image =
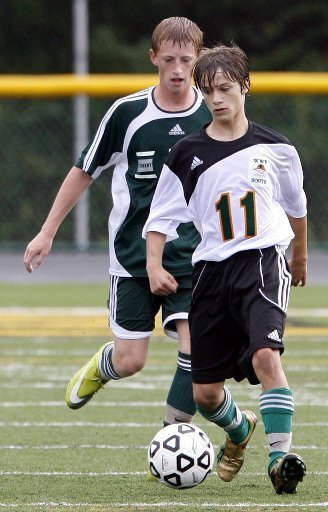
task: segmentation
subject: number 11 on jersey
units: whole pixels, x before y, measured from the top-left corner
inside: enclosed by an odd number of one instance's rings
[[[221,230],[223,241],[233,240],[234,236],[234,232],[230,201],[230,193],[222,193],[215,204],[216,210],[219,213]],[[243,208],[244,212],[245,238],[250,238],[256,236],[257,233],[256,228],[257,224],[256,220],[255,191],[248,191],[240,200],[240,207]]]

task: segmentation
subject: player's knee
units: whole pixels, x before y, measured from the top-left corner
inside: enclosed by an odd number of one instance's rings
[[[194,385],[193,390],[194,399],[196,404],[202,409],[206,411],[211,411],[215,409],[219,406],[223,399],[221,395],[222,395],[222,391],[215,386],[216,385]]]
[[[281,366],[280,355],[279,351],[269,348],[264,348],[256,351],[253,355],[252,363],[255,372],[261,382],[261,375],[268,376],[274,376]]]
[[[140,371],[144,368],[145,363],[143,359],[141,358],[134,358],[130,356],[125,358],[123,363],[125,376],[131,376]]]
[[[126,377],[131,376],[142,370],[145,364],[145,360],[143,355],[135,354],[129,352],[122,354],[122,352],[118,354],[115,352],[113,359],[114,367],[116,372],[122,377]]]

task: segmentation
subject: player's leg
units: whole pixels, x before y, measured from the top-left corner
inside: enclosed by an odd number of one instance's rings
[[[191,297],[191,276],[177,278],[179,284],[177,293],[163,298],[162,307],[163,324],[165,333],[169,336],[178,340],[178,353],[176,370],[171,383],[167,398],[164,425],[180,422],[191,423],[196,412],[196,407],[193,395],[191,372],[190,337],[188,318],[188,313],[190,309]]]
[[[220,448],[217,457],[217,469],[218,475],[222,480],[227,482],[232,480],[240,470],[244,462],[245,453],[246,447],[254,431],[257,421],[256,415],[250,410],[241,411],[235,402],[230,391],[223,382],[208,384],[200,384],[194,383],[194,394],[198,410],[201,415],[208,420],[223,428],[227,435],[225,441]]]
[[[65,397],[66,403],[69,408],[74,410],[79,409],[85,405],[104,385],[109,379],[103,380],[101,377],[99,367],[103,352],[106,348],[114,346],[112,341],[103,345],[91,358],[71,379],[67,387]]]
[[[77,409],[83,407],[109,380],[117,380],[134,374],[144,367],[147,356],[149,338],[154,327],[154,322],[152,310],[152,305],[149,300],[149,292],[147,287],[148,279],[136,280],[132,278],[119,278],[111,275],[111,287],[109,304],[110,314],[110,326],[114,335],[114,341],[104,344],[84,367],[73,376],[66,390],[66,403],[72,409]]]
[[[303,480],[306,470],[304,462],[299,455],[291,452],[292,436],[292,419],[294,411],[294,404],[292,392],[289,387],[283,370],[281,364],[279,351],[270,349],[260,349],[253,355],[253,363],[262,385],[262,393],[260,397],[260,409],[265,430],[268,437],[269,453],[269,458],[268,473],[275,489],[278,494],[284,493],[292,493],[296,492],[298,483]]]
[[[191,366],[190,345],[188,320],[177,320],[176,322],[179,339],[177,365],[176,369],[167,397],[164,425],[180,422],[189,423],[193,421],[196,411],[196,407],[193,396],[191,373]]]
[[[292,421],[294,410],[293,394],[288,384],[281,362],[281,353],[284,349],[282,339],[284,331],[290,284],[289,272],[283,254],[274,248],[263,251],[261,262],[262,288],[255,303],[250,324],[251,328],[251,338],[259,341],[253,345],[254,350],[252,362],[256,374],[262,386],[262,393],[260,397],[260,409],[263,422],[268,439],[269,449],[269,459],[268,472],[277,493],[296,493],[297,484],[302,480],[306,470],[305,465],[300,456],[291,452],[292,434]]]
[[[225,481],[229,481],[233,479],[243,465],[246,446],[256,426],[256,415],[251,411],[241,411],[224,383],[225,379],[236,377],[236,360],[243,338],[242,334],[231,317],[229,311],[229,298],[225,295],[226,285],[226,277],[231,275],[225,269],[225,264],[209,263],[205,265],[201,263],[195,266],[193,300],[190,315],[191,343],[192,355],[192,371],[194,395],[198,410],[202,416],[224,429],[227,435],[225,442],[219,451],[217,472],[220,478]]]

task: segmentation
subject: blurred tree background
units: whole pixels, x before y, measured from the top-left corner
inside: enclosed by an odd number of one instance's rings
[[[196,22],[203,31],[206,47],[220,42],[228,44],[233,40],[245,50],[249,57],[252,71],[328,71],[328,15],[327,0],[234,0],[164,0],[127,0],[120,2],[105,0],[89,0],[90,73],[151,73],[156,71],[150,64],[148,56],[151,34],[155,26],[161,19],[172,16],[185,16]],[[72,99],[61,98],[41,99],[9,99],[0,97],[1,168],[0,207],[0,248],[22,247],[37,232],[48,211],[57,190],[73,161]],[[72,72],[72,0],[0,0],[0,74],[47,74]],[[325,165],[328,104],[326,96],[314,96],[250,95],[246,110],[250,118],[279,130],[289,137],[298,149],[303,163],[309,206],[310,239],[313,246],[328,246],[328,206],[325,197],[328,181]],[[109,183],[102,176],[91,188],[91,240],[94,248],[107,246],[107,215],[110,208]],[[90,98],[90,133],[94,132],[102,116],[115,98]],[[57,234],[58,245],[72,247],[73,233],[73,221],[70,215]]]
[[[327,0],[243,0],[204,0],[197,2],[193,0],[126,0],[120,3],[109,0],[89,0],[90,34],[90,73],[125,72],[153,72],[147,54],[150,44],[150,37],[154,27],[161,19],[172,16],[185,16],[196,22],[204,33],[206,46],[221,42],[228,43],[233,40],[244,49],[250,58],[252,69],[260,71],[290,70],[317,71],[328,70],[328,15]],[[68,73],[72,71],[72,46],[71,25],[72,9],[70,0],[0,0],[1,46],[0,73]]]

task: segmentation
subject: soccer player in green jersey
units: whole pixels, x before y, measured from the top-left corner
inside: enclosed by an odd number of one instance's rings
[[[211,118],[200,92],[191,84],[193,64],[203,45],[203,34],[197,25],[184,17],[173,17],[161,21],[153,32],[150,59],[159,72],[159,81],[157,85],[118,100],[109,109],[103,118],[94,137],[69,172],[58,193],[49,214],[38,235],[28,244],[24,258],[25,266],[28,272],[39,266],[50,251],[56,233],[61,223],[83,193],[99,175],[113,172],[112,185],[113,208],[109,217],[109,244],[110,266],[109,320],[114,340],[103,345],[84,367],[73,376],[66,390],[66,403],[72,409],[78,409],[85,405],[99,389],[108,382],[130,376],[141,370],[145,365],[150,337],[154,328],[156,315],[161,307],[164,331],[179,340],[177,367],[168,396],[164,424],[179,422],[192,422],[196,409],[192,394],[189,329],[187,321],[191,298],[191,255],[198,243],[199,236],[192,223],[181,227],[179,241],[168,244],[164,257],[166,267],[179,283],[178,292],[172,296],[151,294],[146,268],[145,242],[142,237],[142,229],[149,212],[151,201],[165,160],[174,144]]]
[[[201,240],[193,255],[193,293],[189,319],[191,339],[191,361],[194,396],[200,414],[226,431],[226,440],[218,454],[218,476],[225,481],[233,480],[243,464],[246,446],[255,428],[256,418],[252,411],[240,411],[225,383],[226,379],[247,380],[252,384],[261,384],[260,410],[269,445],[268,474],[277,493],[294,493],[305,472],[305,465],[300,455],[290,452],[292,439],[293,396],[281,363],[281,355],[284,351],[283,338],[290,286],[305,286],[307,269],[306,219],[306,198],[303,188],[303,172],[297,151],[287,138],[272,129],[249,121],[245,112],[245,99],[250,87],[248,59],[240,47],[220,45],[202,53],[195,63],[194,78],[212,115],[212,121],[196,132],[176,144],[165,164],[154,196],[143,234],[147,239],[147,266],[152,292],[174,294],[178,285],[162,263],[163,245],[177,239],[180,224],[193,221],[201,234]],[[291,258],[288,265],[284,251],[291,243]]]

